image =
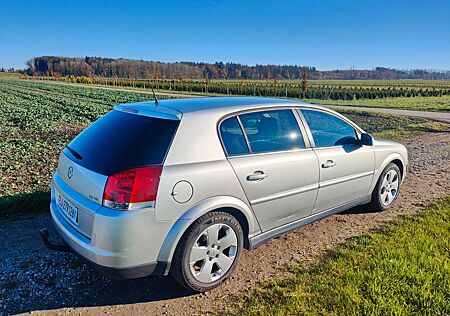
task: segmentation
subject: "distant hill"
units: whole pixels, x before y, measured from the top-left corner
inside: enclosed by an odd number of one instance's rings
[[[68,75],[93,77],[94,76],[142,79],[146,78],[159,79],[275,79],[279,80],[286,79],[301,79],[303,70],[307,70],[309,79],[319,79],[330,80],[337,79],[344,80],[357,79],[361,80],[368,79],[388,80],[403,79],[450,79],[450,71],[423,70],[419,69],[407,70],[402,70],[380,67],[370,70],[360,70],[356,69],[344,70],[321,71],[313,67],[293,65],[259,65],[251,66],[235,63],[225,63],[221,62],[211,63],[180,62],[170,63],[151,61],[94,57],[75,58],[51,56],[43,56],[30,59],[27,63],[28,67],[26,71],[29,75],[69,76]]]

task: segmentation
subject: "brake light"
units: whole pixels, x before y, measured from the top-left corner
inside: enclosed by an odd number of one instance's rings
[[[154,207],[156,199],[159,182],[162,171],[162,166],[148,166],[150,167],[145,167],[127,170],[108,177],[104,192],[103,201],[103,205],[109,208],[127,210]]]

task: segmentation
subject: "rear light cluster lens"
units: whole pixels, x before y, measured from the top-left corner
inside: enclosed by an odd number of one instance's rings
[[[148,166],[150,167],[145,167],[127,170],[108,177],[103,198],[103,205],[114,209],[129,210],[154,207],[156,199],[158,187],[162,170],[162,166]]]

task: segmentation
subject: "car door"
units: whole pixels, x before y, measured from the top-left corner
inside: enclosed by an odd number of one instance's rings
[[[313,214],[344,205],[349,202],[365,197],[369,194],[369,190],[374,173],[375,163],[374,149],[370,146],[363,146],[359,140],[359,134],[355,128],[347,121],[330,112],[313,109],[302,109],[301,112],[306,123],[312,143],[314,143],[314,151],[318,157],[320,172],[319,190],[316,203],[314,207]]]
[[[317,157],[309,145],[303,126],[299,124],[299,120],[296,113],[291,109],[281,109],[277,110],[264,110],[242,114],[228,118],[221,123],[220,128],[221,137],[230,162],[242,186],[263,231],[303,218],[311,214],[316,198],[318,189],[319,171]]]

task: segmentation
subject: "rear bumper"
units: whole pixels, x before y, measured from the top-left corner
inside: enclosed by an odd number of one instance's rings
[[[59,236],[64,240],[70,251],[77,255],[81,260],[91,266],[96,270],[112,279],[116,279],[120,280],[125,279],[131,279],[143,277],[152,275],[159,276],[164,276],[167,266],[167,262],[158,262],[158,261],[136,266],[120,268],[105,266],[97,263],[91,260],[77,251],[77,247],[72,247],[73,243],[67,240],[67,236],[64,231],[56,221],[53,217],[53,223],[56,230]]]
[[[156,220],[153,210],[127,211],[118,211],[99,206],[97,210],[90,212],[91,220],[91,229],[88,235],[69,220],[60,210],[55,201],[54,189],[56,188],[60,194],[64,194],[66,198],[71,198],[75,194],[69,195],[65,192],[72,193],[65,183],[55,174],[52,184],[52,194],[50,208],[53,223],[57,232],[67,246],[83,260],[101,272],[112,278],[125,279],[141,277],[151,275],[162,275],[167,274],[167,260],[159,258],[159,254],[164,241],[174,222],[163,222]],[[72,199],[71,202],[78,202],[82,199],[76,200]]]
[[[151,275],[156,276],[163,276],[167,265],[166,263],[156,262],[137,267],[127,268],[114,268],[102,266],[96,264],[91,262],[87,262],[92,266],[98,271],[103,274],[112,279],[121,280],[128,279],[132,279],[149,276]]]
[[[166,268],[167,264],[162,262],[157,262],[151,263],[136,267],[124,268],[115,268],[102,266],[89,261],[87,261],[88,264],[101,273],[112,279],[121,280],[128,279],[132,279],[149,276],[151,275],[156,276],[163,276]],[[83,258],[79,255],[80,258],[84,261],[85,258]]]

